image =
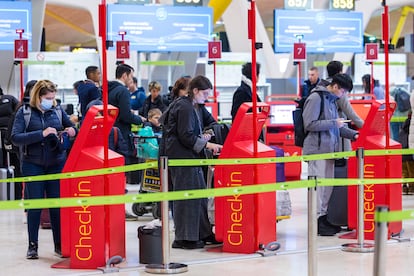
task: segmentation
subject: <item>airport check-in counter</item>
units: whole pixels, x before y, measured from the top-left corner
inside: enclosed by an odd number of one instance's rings
[[[260,249],[261,245],[265,245],[276,240],[276,192],[271,192],[251,194],[215,197],[215,231],[216,239],[223,242],[223,252],[253,253]],[[266,121],[270,110],[269,105],[258,102],[256,130],[253,130],[253,122],[252,103],[245,103],[240,106],[232,126],[220,154],[219,159],[226,158],[254,158],[254,143],[257,147],[257,157],[275,157],[275,150],[257,140]],[[263,164],[235,165],[219,165],[215,166],[214,188],[231,187],[237,188],[241,186],[271,183],[276,183],[276,163],[265,163]]]
[[[296,108],[297,104],[293,99],[297,99],[297,95],[285,95],[275,96],[274,95],[266,97],[266,103],[270,105],[270,114],[265,127],[266,133],[265,140],[267,145],[272,146],[276,146],[284,150],[285,155],[292,156],[301,155],[302,149],[295,145],[294,132],[294,126],[292,113]],[[300,180],[301,174],[301,162],[289,162],[285,164],[285,176],[287,181]]]
[[[366,150],[387,149],[387,144],[385,132],[385,120],[386,112],[384,100],[373,100],[371,101],[361,100],[350,101],[354,109],[365,121],[364,125],[360,131],[359,139],[353,143],[353,150],[362,147]],[[401,183],[393,184],[364,184],[364,238],[374,240],[374,234],[375,228],[374,217],[375,207],[381,205],[387,205],[392,210],[402,210],[402,198]],[[398,178],[402,178],[402,162],[401,155],[389,155],[385,156],[364,156],[364,179]],[[351,229],[357,229],[357,218],[358,186],[349,186],[348,193],[348,227]],[[350,158],[348,165],[348,178],[358,178],[356,158]],[[401,232],[402,228],[402,221],[389,223],[389,236]],[[388,149],[401,149],[401,144],[389,138],[388,145]],[[390,119],[396,107],[395,102],[390,101],[388,119]]]
[[[57,268],[95,269],[99,267],[104,267],[109,258],[118,255],[125,259],[125,207],[123,203],[114,205],[101,205],[93,206],[85,205],[61,208],[61,237],[62,255],[68,259],[51,266]],[[63,169],[64,173],[78,171],[104,168],[104,140],[108,139],[111,128],[118,114],[118,108],[108,105],[108,125],[104,128],[103,106],[93,106],[89,109]],[[61,197],[76,197],[80,200],[94,196],[125,195],[125,173],[112,173],[114,174],[81,177],[61,180]],[[108,167],[124,166],[124,157],[108,149]]]

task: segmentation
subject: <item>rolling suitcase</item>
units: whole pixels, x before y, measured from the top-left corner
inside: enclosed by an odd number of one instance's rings
[[[0,192],[0,200],[14,200],[15,198],[15,187],[14,182],[3,182],[1,183],[0,184],[1,185]],[[0,178],[3,179],[10,178],[14,178],[14,172],[13,168],[0,168]]]
[[[276,209],[277,221],[290,217],[292,212],[291,205],[291,201],[289,191],[285,190],[280,190],[276,191]],[[276,181],[277,183],[286,181],[285,172],[285,163],[276,163]],[[270,146],[271,148],[275,150],[276,156],[277,157],[284,157],[284,151],[282,148],[275,146]]]
[[[328,209],[327,220],[331,223],[338,226],[346,226],[348,223],[348,186],[334,186],[328,205]],[[335,178],[348,178],[348,160],[342,159],[338,162],[336,162],[335,169]]]
[[[0,168],[0,177],[1,179],[5,179],[14,178],[14,169],[10,164],[10,157],[9,152],[4,149],[2,135],[0,135],[0,145],[1,159],[0,161],[2,168]],[[13,182],[1,182],[0,185],[0,200],[14,200],[15,198],[15,183]]]

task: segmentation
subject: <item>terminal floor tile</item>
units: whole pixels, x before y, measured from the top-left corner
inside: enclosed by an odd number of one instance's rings
[[[188,272],[181,274],[198,276],[209,275],[243,276],[248,275],[307,275],[307,193],[304,189],[290,190],[293,212],[291,218],[277,222],[277,239],[281,246],[276,255],[264,257],[258,254],[238,254],[221,252],[219,248],[187,250],[179,249],[170,249],[170,262],[181,263],[188,265]],[[24,214],[22,210],[0,210],[0,241],[1,247],[0,256],[1,270],[0,275],[39,275],[43,276],[54,275],[99,275],[103,274],[101,270],[54,269],[49,266],[62,260],[53,255],[53,246],[51,230],[40,229],[39,236],[39,260],[26,260],[25,256],[27,248],[27,225],[23,223]],[[328,276],[369,275],[373,274],[373,253],[349,253],[341,250],[341,244],[357,242],[353,240],[338,239],[338,235],[331,237],[317,237],[317,275]],[[389,240],[386,247],[386,275],[413,275],[411,264],[414,259],[414,248],[412,240],[414,236],[414,220],[403,222],[403,236],[408,241]],[[149,213],[133,221],[126,221],[127,252],[126,261],[120,265],[120,272],[106,275],[122,276],[137,275],[151,275],[145,271],[145,265],[139,263],[139,242],[137,236],[137,227],[151,221],[152,217]],[[403,209],[414,209],[414,195],[403,195]],[[169,240],[173,240],[173,231]],[[172,221],[169,228],[172,229]]]

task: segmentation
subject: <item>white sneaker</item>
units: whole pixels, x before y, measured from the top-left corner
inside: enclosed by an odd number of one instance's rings
[[[27,212],[24,212],[23,216],[22,221],[23,224],[27,224]]]

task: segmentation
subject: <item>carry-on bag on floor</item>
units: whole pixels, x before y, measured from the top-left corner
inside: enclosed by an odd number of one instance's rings
[[[335,225],[342,226],[346,226],[348,223],[348,186],[334,186],[328,205],[328,211],[327,218],[329,222]],[[348,178],[348,164],[346,159],[344,159],[339,162],[336,162],[335,169],[335,178]]]
[[[276,215],[277,221],[284,219],[290,218],[292,211],[291,205],[291,201],[289,191],[285,190],[276,191]],[[278,183],[286,181],[285,172],[285,163],[276,163],[276,182]],[[284,151],[282,148],[275,146],[269,146],[276,151],[276,157],[284,157]]]
[[[0,199],[3,200],[14,200],[15,198],[15,183],[13,182],[2,182],[0,187]],[[3,179],[14,178],[14,169],[10,167],[11,168],[0,168],[0,178]]]

